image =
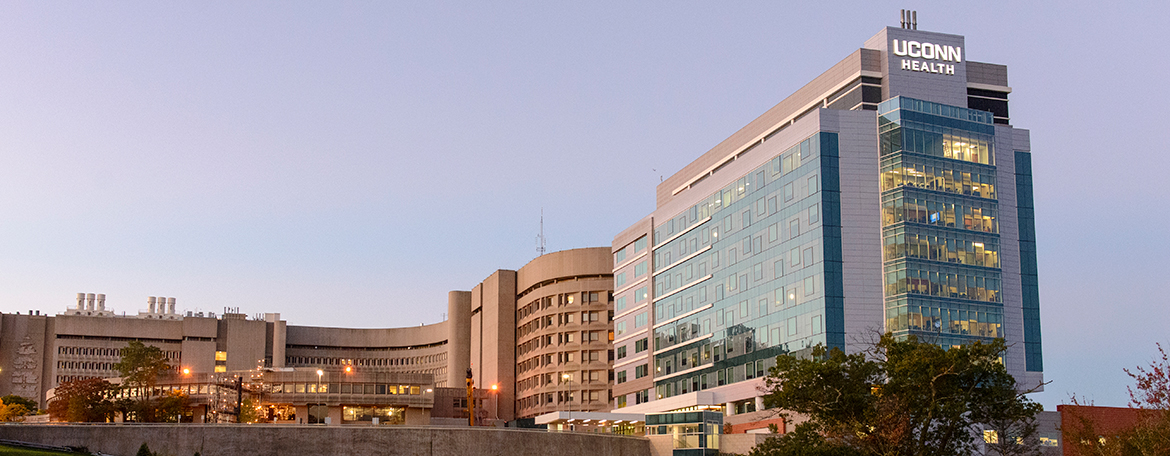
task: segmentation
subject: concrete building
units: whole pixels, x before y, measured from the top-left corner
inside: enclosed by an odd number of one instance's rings
[[[468,358],[455,361],[449,383],[454,381],[456,368],[471,367],[476,384],[482,387],[499,386],[499,419],[531,418],[547,412],[559,410],[598,411],[608,410],[611,388],[611,375],[612,259],[608,248],[586,248],[551,253],[535,259],[517,271],[499,270],[468,292],[451,292],[449,308],[469,310],[470,319],[449,321],[467,326],[470,330],[458,329],[459,334],[470,334]]]
[[[970,61],[963,36],[921,31],[911,24],[884,29],[837,64],[657,186],[657,209],[614,237],[615,327],[615,411],[621,413],[721,409],[733,416],[761,408],[762,378],[778,354],[804,354],[818,344],[853,352],[877,334],[914,335],[945,346],[1002,337],[1009,343],[1004,363],[1025,388],[1043,383],[1031,186],[1029,131],[1013,128],[1008,112],[1009,87],[1006,66]]]
[[[493,419],[510,420],[552,410],[606,410],[610,396],[611,257],[608,247],[555,252],[536,258],[518,270],[498,270],[470,291],[452,291],[448,297],[448,321],[415,327],[362,329],[288,325],[277,312],[250,316],[229,308],[222,314],[178,311],[176,298],[147,297],[147,310],[119,314],[107,306],[105,294],[78,293],[76,303],[53,317],[39,312],[0,315],[0,395],[17,394],[46,404],[46,392],[63,382],[88,378],[112,378],[120,376],[114,368],[126,343],[136,341],[162,349],[174,368],[166,387],[188,391],[203,384],[205,392],[192,395],[201,402],[214,385],[224,385],[232,376],[257,377],[256,385],[292,385],[292,391],[268,391],[269,405],[282,409],[281,416],[331,416],[344,423],[347,416],[380,416],[395,407],[405,416],[431,411],[433,400],[430,389],[463,388],[469,367],[478,388],[486,389]],[[419,395],[389,393],[391,386],[398,392],[403,385],[426,392]],[[309,381],[321,370],[325,387],[322,391]],[[303,375],[310,380],[295,383],[282,377]],[[314,388],[312,392],[296,390],[296,385]],[[357,383],[363,392],[356,392],[347,383]],[[374,389],[370,396],[362,396],[366,387]],[[444,402],[439,410],[453,408]]]

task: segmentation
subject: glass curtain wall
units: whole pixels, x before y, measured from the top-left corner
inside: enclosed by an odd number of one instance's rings
[[[807,349],[815,345],[843,346],[842,296],[840,281],[840,236],[837,175],[837,134],[822,132],[810,136],[681,213],[655,227],[652,274],[654,325],[650,342],[655,350],[652,366],[658,399],[762,377],[779,354]]]
[[[879,140],[881,147],[881,177],[886,329],[901,337],[912,335],[947,347],[974,340],[1003,337],[1002,276],[999,259],[1000,243],[998,215],[993,117],[991,113],[897,96],[879,105]]]

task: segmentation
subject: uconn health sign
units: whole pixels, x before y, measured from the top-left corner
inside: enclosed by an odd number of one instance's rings
[[[891,51],[894,56],[900,57],[900,70],[951,75],[955,75],[955,64],[962,62],[963,51],[961,46],[949,45],[901,39],[892,39],[891,44]]]

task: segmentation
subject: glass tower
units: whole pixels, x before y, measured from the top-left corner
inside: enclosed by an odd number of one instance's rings
[[[989,340],[1003,336],[1003,304],[995,162],[995,133],[992,113],[897,96],[878,105],[881,164],[881,187],[886,329],[897,336],[913,335],[943,345],[958,345],[974,339]]]

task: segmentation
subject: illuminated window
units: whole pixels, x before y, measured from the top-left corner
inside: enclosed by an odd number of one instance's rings
[[[226,366],[224,365],[216,365],[214,368],[214,372],[226,372]]]
[[[215,354],[215,360],[218,361],[226,361],[227,359],[227,352],[225,351],[216,351]]]

